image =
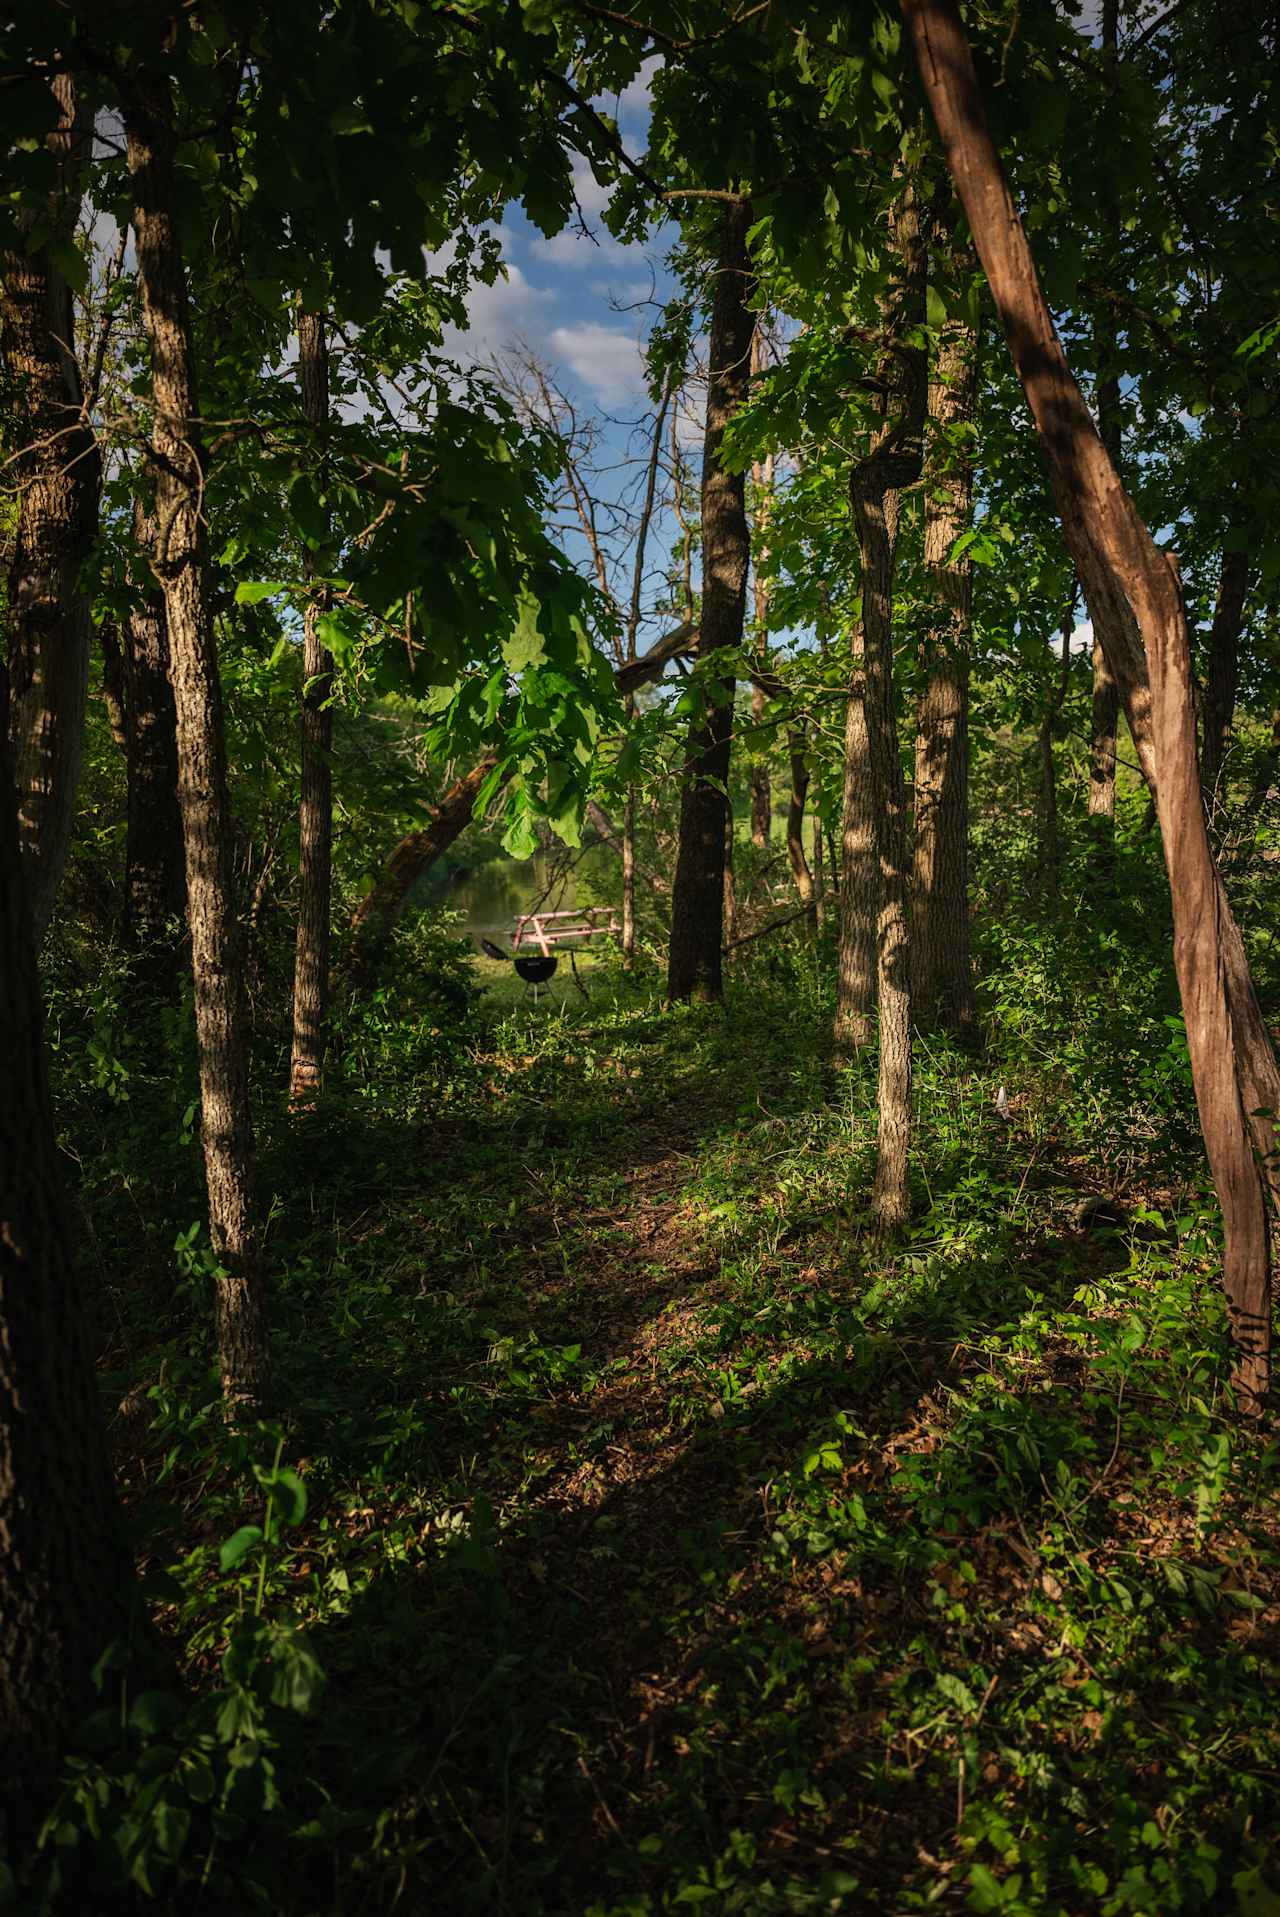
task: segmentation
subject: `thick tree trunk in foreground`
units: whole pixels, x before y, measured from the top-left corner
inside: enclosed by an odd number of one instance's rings
[[[870,1041],[876,1001],[876,926],[878,876],[867,729],[864,638],[861,621],[851,636],[851,669],[844,740],[842,778],[842,848],[834,1042],[838,1053],[846,1054]]]
[[[171,922],[181,919],[186,904],[182,822],[178,796],[178,766],[175,701],[169,670],[169,648],[164,596],[151,573],[157,522],[135,501],[134,539],[147,575],[138,581],[139,595],[125,625],[124,689],[127,814],[123,937],[138,954],[143,973],[159,985],[169,981],[178,951]]]
[[[53,262],[50,246],[0,253],[0,345],[12,391],[18,449],[5,481],[19,490],[18,520],[9,580],[9,743],[19,807],[20,845],[28,870],[30,907],[37,946],[44,936],[69,848],[82,755],[92,629],[91,598],[80,577],[97,533],[101,471],[96,439],[81,417],[82,389],[74,349],[74,314],[71,290]],[[74,81],[64,74],[52,82],[61,117],[48,142],[58,161],[59,179],[47,213],[54,241],[69,245],[79,212],[81,156],[88,129],[78,109]]]
[[[1227,743],[1234,717],[1238,678],[1238,649],[1248,592],[1250,571],[1248,555],[1243,551],[1225,551],[1222,559],[1219,590],[1211,629],[1202,707],[1203,740],[1200,764],[1203,792],[1212,815],[1224,802],[1226,793],[1220,790]]]
[[[296,1111],[312,1105],[321,1085],[330,984],[331,882],[332,839],[331,712],[329,705],[335,663],[316,630],[323,605],[314,594],[308,601],[304,617],[299,824],[299,886],[292,1010],[290,1106]],[[300,309],[298,318],[299,374],[303,411],[310,426],[323,433],[329,422],[329,366],[325,315]],[[304,563],[308,577],[316,570],[310,554]]]
[[[886,313],[886,349],[877,370],[884,394],[882,420],[873,433],[870,451],[853,469],[849,488],[861,559],[865,705],[878,885],[876,929],[879,1061],[877,1160],[871,1210],[879,1227],[888,1231],[905,1225],[910,1215],[909,1162],[912,1061],[910,953],[907,913],[909,850],[906,792],[902,774],[893,668],[893,596],[901,489],[919,479],[922,466],[926,371],[922,349],[903,344],[903,334],[920,321],[924,311],[926,256],[915,190],[908,184],[894,209],[892,238],[897,279]]]
[[[48,1089],[42,1011],[7,743],[0,731],[0,1855],[18,1851],[38,1822],[65,1732],[93,1702],[90,1671],[110,1640],[127,1636],[135,1605],[134,1577],[111,1477],[86,1328],[68,1234],[69,1214],[60,1179]],[[0,722],[6,717],[0,667]]]
[[[262,1406],[268,1391],[268,1344],[255,1203],[255,1149],[249,1100],[247,1031],[241,986],[232,865],[232,830],[207,543],[203,522],[203,459],[184,266],[174,210],[173,133],[162,117],[133,102],[125,115],[139,279],[153,374],[156,541],[155,568],[164,588],[174,692],[201,1094],[201,1127],[212,1245],[225,1274],[215,1282],[215,1334],[226,1403],[237,1414]]]
[[[1174,910],[1174,954],[1199,1112],[1225,1227],[1224,1283],[1237,1351],[1235,1381],[1243,1408],[1258,1410],[1270,1381],[1271,1318],[1268,1225],[1261,1166],[1271,1164],[1280,1079],[1238,931],[1209,848],[1195,768],[1187,623],[1175,560],[1159,550],[1122,486],[1067,363],[989,130],[965,33],[953,0],[899,0],[913,40],[918,68],[1043,447],[1065,537],[1122,696],[1133,740],[1156,796]]]
[[[942,1025],[959,1031],[972,1025],[975,1013],[970,951],[968,890],[969,666],[971,639],[971,563],[966,555],[950,564],[951,550],[972,521],[973,445],[965,430],[974,417],[977,341],[973,327],[950,321],[942,330],[935,369],[928,388],[929,438],[926,469],[924,560],[934,588],[931,622],[921,649],[926,678],[918,703],[915,766],[914,860],[912,902],[912,986],[916,1021],[932,1016]]]
[[[715,653],[742,646],[749,551],[744,476],[730,472],[719,457],[725,429],[748,393],[754,318],[747,304],[753,283],[745,238],[752,218],[749,202],[738,200],[726,206],[712,313],[702,481],[703,588],[696,657],[713,671]],[[725,790],[729,775],[733,713],[733,681],[714,687],[710,673],[702,681],[705,710],[691,721],[686,748],[678,851],[673,884],[667,984],[667,1000],[718,1001],[722,995],[722,949],[726,827]]]

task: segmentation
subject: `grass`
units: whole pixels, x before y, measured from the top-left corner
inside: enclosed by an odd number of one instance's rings
[[[184,1702],[138,1701],[139,1721],[88,1726],[42,1865],[44,1885],[132,1883],[188,1911],[581,1913],[965,1910],[1050,1913],[1280,1912],[1273,1840],[1280,1744],[1272,1701],[1280,1660],[1279,1450],[1232,1411],[1215,1242],[1176,1036],[1138,970],[1094,971],[1085,931],[1060,995],[993,968],[986,1056],[921,1046],[916,1226],[893,1248],[868,1234],[874,1061],[838,1070],[823,1042],[830,960],[776,953],[735,978],[724,1013],[660,1010],[655,981],[628,982],[605,966],[537,1007],[511,997],[408,1019],[393,994],[349,1025],[324,1104],[297,1129],[265,1125],[264,1178],[279,1195],[270,1237],[281,1421],[236,1438],[222,1430],[200,1324],[207,1254],[190,1238],[184,1292],[164,1310],[151,1210],[125,1201],[101,1159],[82,1163],[82,1201],[99,1234],[132,1232],[152,1290],[111,1266],[113,1440],[158,1615],[188,1678]],[[143,1112],[143,1060],[109,1019],[87,1027]],[[1123,1200],[1124,1229],[1081,1229],[1078,1201],[1102,1189]],[[164,1204],[181,1220],[192,1145],[177,1132]],[[106,1154],[111,1110],[132,1109],[109,1069],[97,1094]]]

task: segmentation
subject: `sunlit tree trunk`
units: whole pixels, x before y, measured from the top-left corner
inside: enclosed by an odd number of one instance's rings
[[[88,127],[71,77],[60,74],[52,83],[60,117],[49,142],[58,173],[47,211],[48,242],[35,245],[35,218],[20,219],[34,244],[0,253],[0,339],[13,409],[16,452],[4,479],[19,495],[16,535],[8,581],[9,668],[9,744],[18,799],[20,845],[28,870],[32,920],[37,946],[45,933],[69,847],[81,764],[92,631],[91,598],[82,576],[97,534],[101,469],[96,439],[82,415],[82,387],[75,353],[74,310],[70,287],[55,263],[55,248],[70,246],[80,207],[82,162]]]
[[[748,305],[753,283],[745,238],[752,219],[749,202],[738,200],[726,206],[711,321],[702,490],[703,589],[696,657],[714,672],[715,653],[741,647],[750,549],[743,477],[724,466],[720,448],[727,425],[747,395],[754,319]],[[726,838],[726,790],[729,774],[733,710],[733,681],[703,679],[704,710],[691,721],[685,756],[679,843],[673,886],[667,989],[668,1000],[718,1001],[722,994],[721,960]]]
[[[331,871],[332,849],[331,698],[334,663],[319,634],[318,622],[327,600],[314,590],[308,598],[304,619],[299,826],[298,915],[293,988],[290,1105],[296,1112],[312,1105],[321,1086],[330,985]],[[324,433],[329,423],[329,359],[325,315],[300,308],[298,316],[299,378],[304,416],[319,435]],[[304,565],[308,578],[315,573],[315,561],[308,552]]]
[[[1224,1221],[1224,1286],[1236,1349],[1234,1381],[1243,1409],[1259,1412],[1269,1387],[1272,1326],[1266,1172],[1273,1160],[1280,1077],[1239,934],[1208,843],[1196,759],[1188,628],[1176,561],[1157,547],[1122,484],[1065,359],[1018,212],[991,138],[964,27],[953,0],[900,0],[920,75],[1039,436],[1066,541],[1122,697],[1135,749],[1156,797],[1173,907],[1175,962],[1202,1131]]]
[[[1090,774],[1087,807],[1093,865],[1098,873],[1110,872],[1114,862],[1117,738],[1120,699],[1101,638],[1095,630],[1092,646],[1092,689]],[[1114,316],[1104,305],[1094,324],[1095,356],[1099,372],[1096,388],[1099,432],[1114,466],[1120,471],[1123,436],[1119,381],[1116,370],[1118,340]],[[1101,54],[1113,77],[1117,60],[1119,0],[1103,0],[1101,24]],[[1114,201],[1105,207],[1105,222],[1113,263],[1118,268],[1120,225]]]
[[[915,760],[912,925],[913,1004],[918,1023],[931,1014],[944,1026],[958,1030],[971,1026],[975,1013],[970,953],[968,883],[969,671],[971,640],[971,564],[966,554],[952,563],[951,550],[971,524],[973,485],[972,425],[975,411],[977,342],[973,327],[953,320],[943,327],[928,392],[929,433],[926,459],[924,562],[933,587],[928,629],[922,645],[924,681],[918,704]]]
[[[886,348],[877,371],[884,398],[869,452],[852,470],[850,493],[861,559],[864,690],[873,827],[878,874],[876,928],[878,1031],[878,1150],[871,1211],[881,1229],[898,1229],[910,1214],[909,1161],[912,1062],[910,956],[907,911],[909,852],[906,794],[901,765],[893,665],[894,575],[902,489],[920,478],[927,372],[921,348],[904,343],[903,335],[920,322],[924,309],[926,258],[915,188],[906,184],[891,215],[897,283],[886,311]]]
[[[268,1343],[256,1213],[254,1137],[249,1103],[247,1026],[241,985],[232,864],[233,837],[204,510],[204,466],[184,263],[175,212],[174,137],[165,117],[167,101],[128,103],[126,126],[139,283],[151,358],[156,522],[155,570],[163,583],[174,695],[201,1095],[201,1133],[209,1206],[210,1237],[223,1274],[215,1282],[215,1333],[225,1401],[235,1416],[264,1404],[268,1385]]]
[[[850,674],[843,750],[840,906],[834,1039],[837,1052],[845,1054],[867,1043],[872,1035],[876,1002],[876,922],[879,880],[867,729],[864,630],[860,620],[850,637]]]
[[[133,1571],[114,1490],[70,1237],[71,1214],[62,1185],[49,1096],[42,1009],[6,731],[7,676],[0,667],[0,1854],[18,1855],[41,1815],[64,1733],[92,1704],[91,1669],[111,1639],[126,1638],[137,1602]]]

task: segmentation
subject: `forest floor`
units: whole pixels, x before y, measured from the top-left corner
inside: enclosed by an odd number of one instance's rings
[[[1276,1917],[1280,1643],[1280,1449],[1245,1430],[1231,1408],[1212,1231],[1184,1113],[1159,1127],[1120,1070],[1109,1088],[1039,1061],[921,1048],[917,1223],[906,1242],[885,1248],[868,1231],[874,1062],[838,1068],[826,1054],[804,957],[800,978],[753,973],[720,1013],[660,1010],[655,990],[596,975],[591,997],[501,1006],[453,1077],[323,1108],[265,1158],[264,1175],[288,1195],[272,1234],[281,1425],[231,1441],[195,1362],[153,1343],[112,1376],[135,1387],[114,1436],[168,1631],[223,1714],[247,1681],[225,1659],[247,1619],[244,1660],[274,1669],[237,1791],[262,1794],[260,1811],[220,1825],[183,1910],[542,1912],[622,1917],[669,1911],[1231,1912]],[[226,1544],[255,1515],[282,1457],[306,1486],[266,1543]],[[1103,1189],[1124,1199],[1123,1227],[1082,1227],[1078,1203]],[[156,1891],[170,1881],[149,1839]]]

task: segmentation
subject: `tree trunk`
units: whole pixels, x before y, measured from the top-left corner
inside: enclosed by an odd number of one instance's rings
[[[901,0],[922,80],[1041,441],[1065,536],[1122,697],[1134,743],[1156,796],[1174,910],[1174,953],[1200,1118],[1225,1226],[1224,1283],[1238,1352],[1234,1379],[1244,1408],[1258,1410],[1269,1384],[1271,1339],[1269,1249],[1262,1166],[1271,1166],[1280,1080],[1239,934],[1210,852],[1195,771],[1188,632],[1176,562],[1158,549],[1120,481],[1064,357],[1019,217],[990,135],[969,48],[954,0]]]
[[[845,1055],[869,1042],[872,1032],[876,998],[876,923],[879,880],[870,774],[866,708],[865,651],[861,621],[851,635],[851,667],[843,752],[841,872],[834,1043],[838,1053]]]
[[[757,655],[762,672],[768,669],[769,614],[771,593],[769,580],[763,576],[763,567],[768,555],[768,527],[773,505],[774,457],[771,451],[763,461],[753,461],[752,475],[755,518],[752,530],[752,566]],[[772,793],[767,759],[757,742],[751,773],[751,827],[753,844],[761,850],[770,844],[772,820]],[[751,377],[756,379],[764,370],[763,316],[752,334]],[[758,679],[752,684],[751,709],[753,726],[759,729],[765,713],[766,693]]]
[[[623,817],[622,860],[622,922],[621,945],[623,968],[628,971],[634,969],[636,942],[636,797],[634,784],[629,782],[626,792]],[[628,726],[634,721],[635,701],[629,697],[624,704]]]
[[[1223,553],[1218,596],[1209,641],[1209,651],[1202,706],[1203,742],[1200,762],[1203,793],[1212,817],[1226,798],[1220,789],[1226,746],[1233,721],[1238,679],[1238,650],[1250,580],[1249,558],[1245,551],[1228,550]]]
[[[804,826],[809,778],[804,731],[798,729],[789,732],[790,789],[787,820],[787,849],[793,880],[802,903],[809,904],[813,898],[813,878],[804,844]]]
[[[141,974],[159,987],[170,982],[179,947],[173,937],[172,922],[182,918],[185,902],[183,835],[178,795],[178,762],[175,703],[169,668],[169,648],[165,601],[152,573],[157,523],[135,499],[133,533],[145,577],[138,581],[139,595],[126,621],[125,689],[127,812],[123,937],[138,956]]]
[[[41,1002],[7,740],[6,678],[0,667],[0,1856],[24,1848],[44,1809],[63,1735],[92,1703],[91,1669],[110,1640],[126,1637],[137,1605],[134,1575],[112,1481],[87,1332],[69,1238],[70,1215],[61,1183],[49,1096]]]
[[[299,887],[292,1011],[290,1106],[295,1112],[312,1107],[320,1088],[326,1038],[330,977],[332,814],[331,742],[332,720],[330,706],[334,661],[318,634],[318,622],[328,595],[312,593],[305,609],[304,628],[299,825]],[[329,419],[329,365],[325,315],[299,309],[299,378],[304,416],[319,436],[327,430]],[[315,560],[308,551],[304,564],[308,578],[315,573]]]
[[[815,814],[813,822],[813,845],[812,874],[815,930],[819,933],[824,929],[826,914],[825,906],[826,892],[823,845],[823,830],[820,816]]]
[[[1097,631],[1093,636],[1090,776],[1087,807],[1093,869],[1100,876],[1108,876],[1114,869],[1115,805],[1119,692]],[[1117,332],[1113,312],[1104,304],[1094,323],[1095,358],[1099,371],[1097,383],[1098,429],[1116,472],[1120,472],[1123,437],[1119,380],[1116,372]],[[1114,75],[1117,58],[1119,0],[1103,0],[1101,46],[1104,60]],[[1113,202],[1105,207],[1104,222],[1113,258],[1119,253],[1120,225]]]
[[[876,931],[879,1058],[877,1163],[872,1200],[872,1215],[881,1230],[895,1230],[907,1223],[910,1213],[909,1166],[911,1077],[911,1005],[907,894],[909,864],[906,795],[901,764],[893,667],[893,594],[901,490],[921,476],[927,375],[922,349],[904,343],[903,335],[923,319],[927,259],[914,187],[907,183],[893,211],[891,244],[896,258],[896,284],[886,310],[886,341],[878,372],[884,398],[868,454],[852,469],[850,494],[860,551],[868,766],[878,878]]]
[[[970,951],[968,886],[969,668],[971,641],[971,564],[966,554],[952,565],[950,551],[971,525],[973,488],[972,424],[975,410],[977,342],[974,328],[951,320],[942,329],[934,375],[928,387],[929,436],[926,468],[924,562],[933,585],[929,627],[921,648],[925,679],[918,706],[915,761],[912,920],[913,1001],[917,1023],[931,1013],[940,1025],[957,1031],[973,1026],[975,1011]]]
[[[731,810],[727,815],[723,886],[723,939],[725,944],[733,943],[738,934],[736,891],[734,865],[733,827]]]
[[[268,1393],[268,1342],[255,1206],[255,1150],[249,1098],[247,1037],[234,902],[232,835],[221,696],[212,613],[209,557],[203,520],[204,466],[184,265],[174,209],[173,134],[163,115],[135,99],[127,105],[126,128],[139,282],[152,368],[154,418],[152,443],[157,531],[154,565],[164,591],[174,693],[201,1095],[201,1127],[212,1245],[222,1271],[215,1286],[215,1334],[226,1404],[236,1416],[262,1406]]]
[[[751,768],[751,833],[753,845],[758,849],[767,849],[771,838],[772,810],[772,791],[767,760],[760,755]],[[753,726],[759,728],[763,722],[766,700],[763,689],[758,683],[752,685],[751,710]]]
[[[1064,618],[1061,637],[1061,661],[1058,682],[1053,692],[1047,697],[1038,736],[1039,770],[1037,871],[1036,888],[1042,905],[1050,910],[1056,909],[1060,899],[1061,855],[1058,816],[1054,746],[1056,724],[1064,703],[1069,681],[1070,641],[1074,627],[1075,596],[1074,592]]]
[[[44,936],[69,848],[82,755],[92,625],[91,598],[81,579],[97,533],[102,468],[94,434],[82,417],[82,390],[74,348],[74,311],[71,290],[54,263],[54,245],[70,245],[80,207],[82,157],[88,131],[72,78],[62,74],[53,81],[60,121],[48,141],[58,163],[58,180],[47,209],[51,244],[0,254],[0,339],[21,441],[6,480],[19,491],[18,522],[8,585],[9,643],[9,744],[18,799],[20,846],[28,869],[30,909],[37,947]]]
[[[705,710],[691,721],[686,748],[679,842],[673,886],[667,986],[668,1000],[718,1001],[722,995],[722,943],[727,791],[733,716],[733,680],[714,684],[714,654],[742,646],[749,548],[743,476],[729,471],[720,458],[724,429],[747,396],[754,319],[746,303],[753,283],[745,238],[752,218],[749,201],[736,200],[726,207],[712,313],[702,483],[703,588],[696,657],[709,668],[702,681]]]

